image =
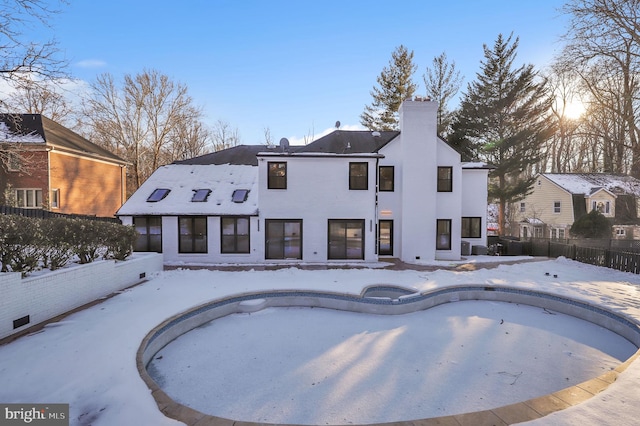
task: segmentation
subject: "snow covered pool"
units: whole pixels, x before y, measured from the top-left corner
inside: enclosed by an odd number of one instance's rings
[[[215,308],[224,310],[207,321],[195,321],[196,316],[212,310],[206,306],[170,320],[149,336],[143,347],[151,347],[145,358],[146,369],[155,382],[175,401],[204,413],[234,420],[271,423],[319,424],[378,423],[434,417],[489,409],[555,392],[610,371],[637,351],[637,327],[604,311],[565,301],[551,300],[553,307],[568,305],[571,312],[586,311],[588,319],[607,324],[607,328],[548,308],[550,300],[532,293],[509,298],[535,297],[540,307],[495,300],[460,300],[479,296],[498,298],[494,289],[477,289],[480,293],[458,291],[441,294],[444,299],[409,309],[401,306],[415,305],[412,300],[427,300],[426,296],[361,300],[330,295],[328,306],[338,303],[341,310],[304,307],[281,307],[287,303],[273,303],[278,297],[250,297],[231,303],[218,302]],[[325,307],[318,295],[303,294],[292,304]],[[377,310],[394,309],[394,304],[402,312],[396,315],[379,315]],[[174,328],[179,332],[164,339],[162,335]],[[607,329],[614,328],[626,338]]]

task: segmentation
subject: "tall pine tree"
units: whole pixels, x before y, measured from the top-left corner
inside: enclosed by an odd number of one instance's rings
[[[492,49],[484,45],[484,58],[476,80],[468,84],[467,91],[463,96],[460,109],[452,126],[455,140],[465,152],[474,152],[477,158],[492,164],[495,168],[490,175],[489,198],[498,201],[499,207],[498,223],[500,235],[504,235],[506,219],[506,205],[523,198],[528,192],[535,178],[534,173],[527,173],[533,164],[538,163],[541,156],[541,146],[553,133],[552,121],[547,119],[551,104],[551,100],[544,81],[538,79],[537,73],[530,63],[513,70],[519,38],[512,42],[512,34],[505,40],[500,33]]]
[[[412,76],[418,67],[413,64],[413,51],[410,52],[401,44],[392,54],[388,67],[384,67],[377,79],[379,87],[374,87],[371,93],[374,101],[369,105],[365,106],[365,110],[361,115],[361,124],[369,129],[378,131],[397,130],[399,122],[398,111],[402,101],[413,96],[417,86],[412,82]]]
[[[437,131],[439,136],[446,137],[450,132],[450,128],[454,113],[448,109],[448,102],[457,94],[462,82],[462,77],[457,69],[454,61],[449,62],[445,52],[444,52],[432,60],[432,68],[427,68],[423,78],[427,96],[438,103],[437,120]]]

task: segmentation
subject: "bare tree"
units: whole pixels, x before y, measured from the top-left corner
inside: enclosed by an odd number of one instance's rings
[[[273,146],[274,146],[273,139],[271,133],[271,131],[269,127],[264,127],[263,130],[263,132],[265,140],[265,144],[270,147]]]
[[[315,127],[312,123],[312,125],[305,136],[303,137],[303,141],[304,145],[306,145],[314,141],[315,137]],[[340,121],[336,122],[336,129],[339,129],[339,127]]]
[[[556,131],[551,138],[544,143],[544,151],[539,171],[549,171],[553,173],[564,173],[572,171],[570,162],[575,158],[576,152],[574,148],[580,144],[580,126],[584,121],[583,117],[572,117],[568,115],[568,110],[572,104],[577,103],[582,96],[582,92],[576,83],[576,77],[571,71],[559,66],[552,66],[546,77],[548,87],[552,97],[550,118],[554,120]]]
[[[32,32],[29,27],[34,24],[48,26],[48,18],[59,11],[51,7],[50,3],[42,0],[8,0],[0,3],[0,65],[0,79],[6,82],[21,82],[25,80],[45,81],[66,76],[66,61],[60,58],[56,40],[51,40],[38,43],[30,39]]]
[[[188,94],[186,86],[172,81],[166,76],[154,70],[148,70],[134,76],[125,75],[121,88],[110,74],[102,74],[92,85],[92,92],[84,103],[83,114],[89,127],[90,139],[131,163],[128,189],[134,191],[144,182],[157,167],[181,158],[180,151],[175,145],[183,142],[176,142],[176,138],[187,135],[191,137],[202,137],[205,145],[207,136],[203,131],[191,128],[197,127],[202,116],[201,110],[194,106],[192,98]],[[197,144],[190,140],[191,148]]]
[[[0,3],[0,80],[11,87],[21,83],[30,82],[42,83],[66,76],[66,61],[59,58],[59,52],[55,41],[49,41],[38,43],[30,39],[32,33],[31,28],[32,24],[48,26],[48,17],[58,12],[49,5],[52,3],[41,0],[7,0]],[[0,167],[6,169],[10,166],[9,162],[19,158],[22,165],[21,172],[28,173],[35,165],[29,165],[31,155],[23,149],[23,144],[16,142],[5,143],[0,146]],[[10,112],[6,100],[0,97],[0,108]]]
[[[202,155],[209,152],[214,151],[211,132],[199,119],[193,117],[198,117],[198,114],[187,114],[179,124],[172,134],[172,145],[173,151],[172,155],[173,161],[180,160],[184,160]]]
[[[236,146],[240,143],[240,136],[237,128],[232,128],[230,124],[227,121],[218,119],[213,128],[212,134],[213,146],[215,151],[219,151],[225,149]]]
[[[14,113],[41,114],[59,123],[64,123],[70,120],[73,113],[72,108],[64,95],[60,89],[54,82],[44,82],[36,83],[31,80],[24,80],[16,85],[16,89],[10,94],[6,100],[6,105],[8,110]]]
[[[456,95],[461,85],[463,80],[456,68],[454,61],[448,62],[445,51],[432,60],[432,68],[427,68],[423,78],[426,90],[426,95],[434,101],[438,102],[437,121],[437,130],[439,135],[446,136],[450,131],[450,126],[453,119],[453,114],[450,110],[448,104],[451,99]]]
[[[609,128],[614,131],[609,136],[615,136],[614,142],[616,146],[614,154],[621,152],[625,163],[630,163],[629,172],[635,177],[640,177],[640,112],[640,37],[639,32],[640,0],[570,0],[562,9],[571,16],[570,26],[565,37],[568,43],[563,53],[564,62],[576,71],[595,104],[607,112],[601,117],[612,117],[615,121]]]

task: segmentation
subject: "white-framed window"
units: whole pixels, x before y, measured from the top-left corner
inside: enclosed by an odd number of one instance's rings
[[[551,231],[550,235],[551,239],[557,239],[557,229],[555,228],[551,228]]]
[[[520,212],[525,212],[526,210],[526,206],[525,202],[521,202],[520,205]]]
[[[15,190],[15,196],[17,207],[26,208],[42,208],[42,189],[26,189],[20,188]]]
[[[560,213],[561,211],[561,202],[559,201],[554,201],[553,206],[553,212],[556,213]]]
[[[610,201],[592,201],[592,210],[596,210],[602,214],[606,215],[611,214],[611,205]]]
[[[620,237],[624,237],[626,234],[625,229],[623,228],[617,228],[616,231],[616,236]]]
[[[543,238],[543,228],[541,227],[534,227],[534,238]]]
[[[565,229],[561,228],[559,229],[558,230],[558,238],[563,239],[565,238]]]
[[[53,189],[51,190],[50,201],[50,207],[53,208],[60,208],[60,190],[58,189]]]

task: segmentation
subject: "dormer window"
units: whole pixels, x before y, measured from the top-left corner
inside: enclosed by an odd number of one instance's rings
[[[191,200],[193,202],[206,202],[210,193],[213,192],[209,189],[197,189],[192,191],[195,191]]]
[[[609,201],[593,201],[592,204],[592,210],[596,210],[600,213],[606,215],[612,214],[611,213],[611,205]]]
[[[171,189],[166,189],[158,188],[153,191],[151,195],[147,198],[147,202],[156,202],[160,201],[166,197],[169,193]]]
[[[249,190],[245,189],[238,189],[234,191],[232,195],[232,201],[235,203],[242,203],[246,201],[248,197]]]

